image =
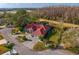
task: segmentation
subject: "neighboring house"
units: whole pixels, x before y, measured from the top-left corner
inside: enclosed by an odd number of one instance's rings
[[[27,24],[25,27],[25,30],[29,33],[34,34],[32,35],[38,36],[45,35],[45,34],[50,27],[49,26],[37,23],[29,23],[31,24]]]

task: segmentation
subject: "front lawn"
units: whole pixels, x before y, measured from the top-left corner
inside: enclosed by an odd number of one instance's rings
[[[56,33],[49,38],[49,42],[50,40],[53,44],[57,45],[55,44],[58,44],[58,41],[60,34],[58,30]]]

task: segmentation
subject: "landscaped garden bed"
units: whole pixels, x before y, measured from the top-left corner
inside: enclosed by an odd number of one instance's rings
[[[26,40],[28,39],[24,36],[18,36],[16,39],[20,42],[28,41]]]
[[[13,28],[11,33],[14,35],[19,34],[22,32],[18,29],[20,28]]]
[[[14,46],[14,43],[11,43],[7,42],[9,43],[0,45],[0,54],[3,54],[7,52],[12,50]]]
[[[44,43],[42,42],[38,42],[34,45],[33,50],[36,51],[42,51],[47,49]]]
[[[6,47],[4,46],[6,45],[0,45],[0,55],[7,52],[8,51],[10,50]]]

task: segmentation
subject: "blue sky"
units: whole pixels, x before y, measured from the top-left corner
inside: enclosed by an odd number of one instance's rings
[[[44,7],[53,6],[57,6],[61,5],[64,6],[62,5],[69,6],[79,6],[79,3],[0,3],[0,8],[33,8]]]

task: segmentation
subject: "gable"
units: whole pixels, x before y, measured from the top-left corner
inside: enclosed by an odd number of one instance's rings
[[[30,23],[32,24],[28,24],[26,27],[26,29],[32,29],[32,31],[33,29],[32,34],[39,36],[40,35],[44,35],[49,28],[49,26],[36,23]]]

